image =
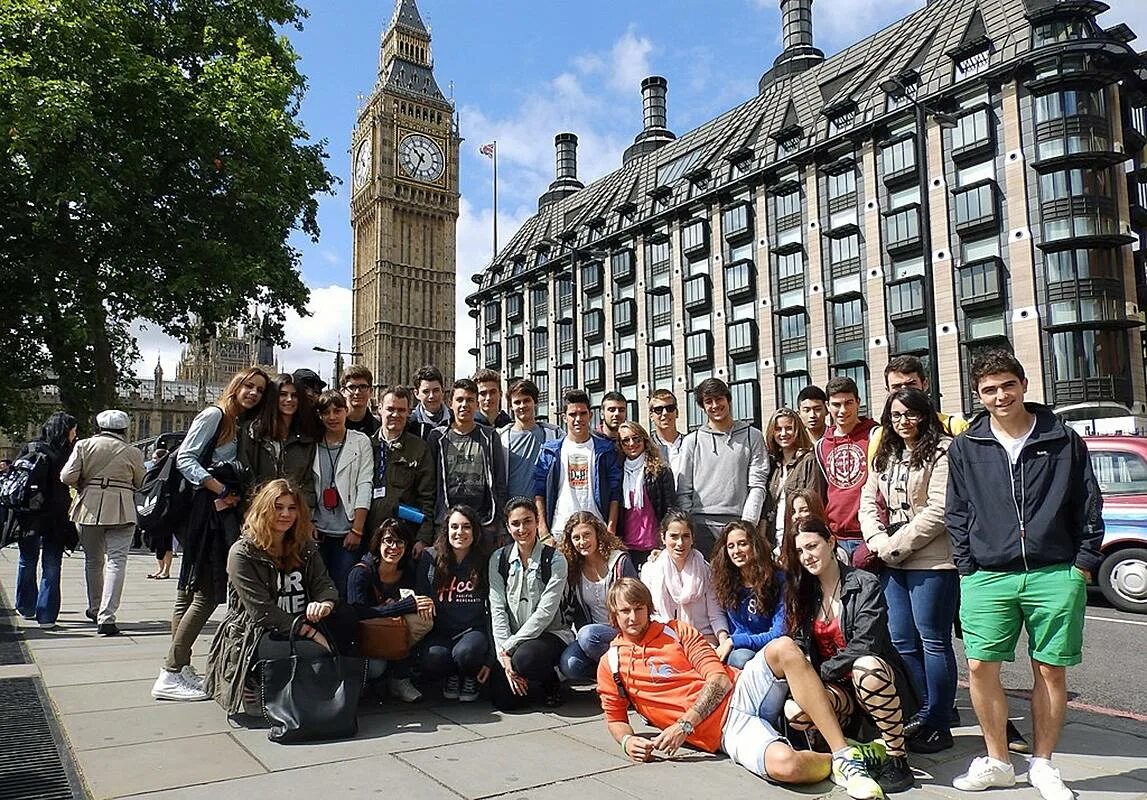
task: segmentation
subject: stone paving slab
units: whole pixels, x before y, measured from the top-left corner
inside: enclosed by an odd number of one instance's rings
[[[631,797],[671,800],[755,797],[844,800],[843,792],[828,782],[794,791],[763,782],[720,756],[688,751],[668,760],[640,766],[626,761],[607,732],[593,687],[573,687],[563,708],[506,714],[493,711],[485,699],[473,704],[446,703],[431,686],[424,701],[411,706],[389,701],[362,709],[359,735],[350,741],[284,746],[268,742],[265,729],[234,728],[215,703],[157,703],[150,698],[150,688],[168,646],[170,605],[174,602],[174,581],[158,582],[144,578],[155,562],[146,554],[132,554],[120,618],[123,637],[100,637],[83,615],[83,558],[65,558],[62,630],[47,632],[18,620],[35,663],[11,669],[42,677],[81,773],[93,797],[187,800],[258,800],[276,797],[356,798],[394,796],[403,800],[458,798],[618,800]],[[1147,724],[1071,711],[1055,761],[1080,800],[1147,800]],[[976,726],[956,729],[956,748],[933,756],[912,755],[919,787],[896,798],[969,800],[949,784],[983,748]],[[982,800],[1040,800],[1026,781],[1026,760],[1014,757],[1021,782],[1013,789],[983,794]],[[0,550],[0,582],[9,597],[14,584],[15,552]],[[211,635],[223,613],[220,608],[195,646],[193,663],[202,671]],[[1013,699],[1012,712],[1022,730],[1030,733],[1026,704]],[[964,721],[975,721],[964,691],[959,698]],[[638,732],[651,730],[633,716]]]

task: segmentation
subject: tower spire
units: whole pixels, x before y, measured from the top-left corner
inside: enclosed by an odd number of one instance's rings
[[[415,0],[397,0],[391,23],[391,28],[401,27],[413,33],[429,37],[429,32],[422,20]]]

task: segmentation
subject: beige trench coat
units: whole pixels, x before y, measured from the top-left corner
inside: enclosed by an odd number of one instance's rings
[[[145,474],[143,455],[139,449],[126,443],[121,436],[104,431],[92,437],[77,442],[60,475],[60,480],[65,484],[75,487],[78,493],[71,507],[70,520],[79,525],[118,525],[133,524],[137,521],[134,491],[142,485]]]

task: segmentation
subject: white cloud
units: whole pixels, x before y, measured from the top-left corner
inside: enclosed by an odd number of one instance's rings
[[[634,27],[630,27],[614,44],[611,53],[611,65],[609,81],[612,88],[619,93],[635,93],[639,91],[641,81],[652,74],[649,58],[654,48],[650,38],[636,35]]]

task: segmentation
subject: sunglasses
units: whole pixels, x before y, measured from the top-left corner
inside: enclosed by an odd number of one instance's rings
[[[344,387],[344,391],[353,392],[366,391],[370,390],[371,386],[367,384],[349,384]]]
[[[677,405],[664,405],[666,406],[650,407],[650,414],[656,415],[676,413],[678,409]]]
[[[637,436],[633,436],[629,437],[623,437],[618,440],[623,445],[631,445],[638,444],[643,442],[642,438]]]

